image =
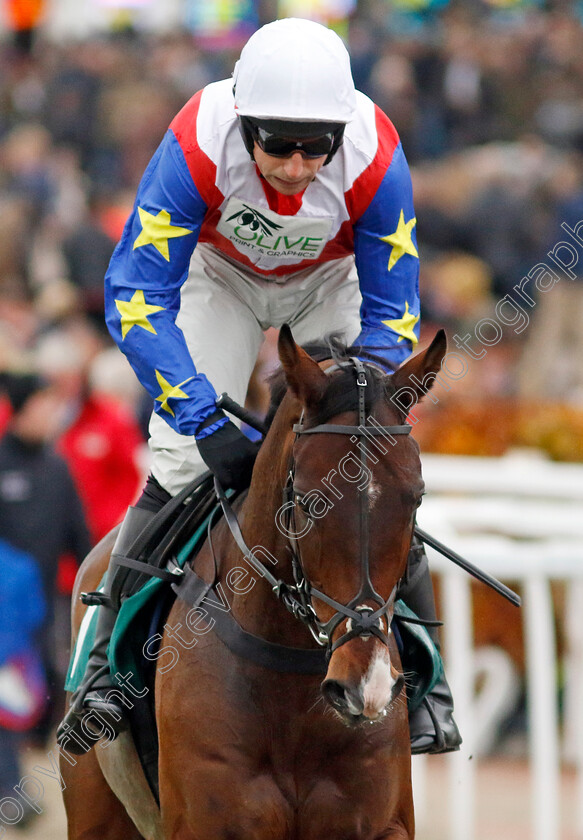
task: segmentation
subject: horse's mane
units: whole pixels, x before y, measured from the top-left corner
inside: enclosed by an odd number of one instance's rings
[[[324,338],[323,342],[304,344],[303,348],[317,363],[331,358],[338,364],[347,363],[351,357],[357,356],[361,361],[373,363],[366,365],[368,386],[365,395],[365,406],[367,413],[371,411],[373,404],[381,397],[387,400],[395,391],[391,378],[386,375],[387,362],[369,350],[356,345],[348,345],[336,334],[332,333]],[[324,423],[332,417],[346,411],[358,410],[358,396],[354,368],[349,366],[333,376],[311,420],[316,424]],[[265,422],[268,429],[271,424],[276,412],[287,390],[284,371],[280,368],[273,373],[268,381],[270,388],[270,403]]]

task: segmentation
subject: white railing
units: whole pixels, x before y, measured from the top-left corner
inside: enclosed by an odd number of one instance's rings
[[[529,756],[532,797],[531,818],[532,840],[558,840],[561,835],[560,790],[561,749],[557,694],[557,655],[554,620],[561,622],[567,639],[565,702],[562,723],[564,742],[563,755],[577,766],[577,836],[583,840],[583,465],[554,463],[535,455],[516,452],[502,458],[489,458],[424,455],[422,461],[427,493],[417,519],[421,527],[477,566],[509,584],[516,585],[523,601],[522,611],[525,645]],[[441,577],[444,656],[456,706],[456,718],[465,739],[461,752],[450,755],[449,812],[449,840],[472,840],[475,836],[476,759],[470,760],[476,741],[477,726],[474,687],[475,662],[470,577],[432,549],[427,549],[432,572]],[[565,615],[555,616],[549,586],[554,579],[567,583]],[[420,790],[423,786],[423,764],[415,768]]]

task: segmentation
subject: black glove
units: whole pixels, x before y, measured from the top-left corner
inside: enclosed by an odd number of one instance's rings
[[[250,440],[230,421],[206,437],[197,440],[197,445],[203,460],[216,477],[224,489],[231,488],[235,490],[242,490],[249,486],[254,463],[257,455],[259,444]],[[200,430],[226,416],[222,411],[218,411],[205,420],[201,426]]]

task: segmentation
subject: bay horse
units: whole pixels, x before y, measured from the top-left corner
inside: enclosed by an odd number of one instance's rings
[[[165,655],[157,663],[155,697],[159,747],[159,805],[150,792],[128,732],[80,757],[60,755],[70,840],[412,840],[414,833],[410,746],[404,678],[391,622],[397,586],[405,571],[415,516],[423,491],[418,445],[410,435],[400,395],[420,399],[432,385],[445,352],[445,335],[441,330],[427,349],[413,357],[390,376],[357,359],[317,363],[294,342],[289,328],[281,327],[278,349],[287,388],[259,451],[248,493],[215,527],[193,563],[197,577],[211,584],[240,635],[251,635],[266,661],[242,654],[220,638],[208,609],[176,599],[164,628],[160,652],[179,651],[171,666]],[[96,587],[105,569],[115,534],[92,551],[80,570],[75,593]],[[319,655],[324,645],[323,671],[268,664],[269,654],[278,651],[301,660]],[[74,636],[84,608],[78,602],[73,609]]]

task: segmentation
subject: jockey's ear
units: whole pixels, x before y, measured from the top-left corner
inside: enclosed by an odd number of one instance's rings
[[[440,329],[427,349],[407,360],[393,375],[392,381],[398,394],[406,395],[409,407],[415,404],[430,390],[441,368],[441,364],[446,352],[447,342],[444,329]]]
[[[319,402],[327,386],[328,382],[326,375],[315,361],[294,341],[290,327],[286,323],[280,329],[278,341],[278,352],[288,385],[294,394],[307,409],[314,406]]]

